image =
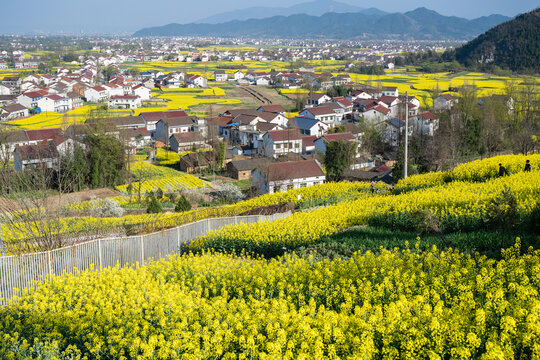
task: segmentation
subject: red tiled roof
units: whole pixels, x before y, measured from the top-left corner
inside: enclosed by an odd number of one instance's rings
[[[328,141],[338,141],[342,140],[347,141],[353,140],[356,138],[349,132],[345,132],[343,133],[327,134],[322,137]]]
[[[40,129],[26,130],[26,133],[28,137],[29,141],[38,141],[54,139],[57,136],[61,136],[62,132],[61,128],[52,128],[48,129]]]
[[[161,119],[166,119],[176,117],[184,117],[189,115],[183,110],[167,110],[169,111],[164,111],[144,112],[139,115],[143,117],[148,121],[158,121]]]
[[[259,108],[262,108],[263,111],[268,112],[273,112],[278,113],[285,112],[285,111],[282,105],[263,105]]]
[[[314,141],[317,140],[317,136],[303,136],[302,139],[302,143],[303,147],[312,146],[314,146]]]
[[[25,145],[17,147],[16,151],[18,152],[21,159],[24,160],[31,160],[40,159],[44,160],[50,158],[55,158],[59,155],[57,149],[52,141],[44,141],[34,145]]]
[[[318,115],[322,115],[335,114],[334,110],[327,106],[321,106],[317,107],[309,108],[307,110],[312,114],[316,116]]]
[[[435,120],[438,119],[435,115],[428,111],[429,112],[426,112],[419,114],[419,116],[425,119]]]
[[[385,172],[391,170],[391,168],[386,165],[382,165],[382,166],[376,168],[371,171],[376,172],[382,172],[380,173]]]
[[[335,97],[333,100],[342,104],[347,107],[352,106],[353,106],[353,103],[351,101],[344,97]]]
[[[318,163],[314,160],[302,160],[304,161],[299,161],[275,163],[270,164],[268,170],[268,181],[284,180],[289,179],[295,179],[313,177],[319,177],[325,175]]]
[[[269,136],[275,141],[282,141],[297,140],[302,138],[301,134],[299,129],[289,129],[285,130],[276,130],[268,131]]]
[[[52,94],[52,95],[45,96],[48,98],[54,101],[58,101],[64,99],[63,97],[56,94]]]
[[[395,100],[399,98],[391,96],[390,96],[383,96],[379,98],[379,101],[381,101],[389,105],[395,101]]]
[[[116,96],[111,96],[110,100],[117,100],[115,99],[122,100],[134,100],[140,97],[136,95],[114,95]]]
[[[379,106],[375,106],[373,109],[382,113],[385,115],[386,115],[391,112],[390,111],[389,109],[381,105],[377,105]]]
[[[183,116],[185,117],[180,117],[161,119],[168,127],[176,127],[189,126],[195,124],[196,122],[199,118],[196,116]]]
[[[48,93],[42,90],[40,91],[32,91],[24,93],[24,95],[30,98],[39,98],[47,94]]]

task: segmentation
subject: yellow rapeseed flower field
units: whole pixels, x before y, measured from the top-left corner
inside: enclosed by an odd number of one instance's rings
[[[498,261],[478,255],[465,255],[453,250],[441,251],[435,248],[422,252],[412,249],[397,251],[381,250],[380,255],[356,253],[348,260],[317,261],[292,255],[270,260],[219,254],[189,255],[174,257],[143,267],[115,268],[56,277],[13,300],[0,310],[0,358],[5,359],[295,359],[513,359],[521,353],[521,358],[537,359],[540,352],[540,276],[540,251],[532,251],[520,256],[520,242],[518,238],[515,246],[503,252],[505,259]]]

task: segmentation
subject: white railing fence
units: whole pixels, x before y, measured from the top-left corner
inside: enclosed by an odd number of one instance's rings
[[[243,223],[253,223],[261,221],[270,221],[290,215],[290,213],[283,213],[266,216],[262,215],[229,217],[225,218],[211,218],[150,234],[118,238],[99,239],[59,249],[44,252],[0,257],[0,305],[10,298],[17,294],[17,290],[32,287],[35,281],[45,280],[47,276],[52,274],[60,275],[89,269],[93,265],[96,269],[116,266],[118,263],[122,266],[130,266],[137,263],[142,264],[152,259],[156,260],[171,254],[180,254],[182,245],[209,232],[230,224]]]

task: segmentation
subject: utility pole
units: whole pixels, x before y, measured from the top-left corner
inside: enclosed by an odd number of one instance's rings
[[[406,108],[405,121],[405,137],[404,156],[404,178],[408,178],[408,92],[406,92],[406,105],[405,110]]]

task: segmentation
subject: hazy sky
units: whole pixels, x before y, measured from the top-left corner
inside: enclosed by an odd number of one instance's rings
[[[163,25],[174,22],[181,23],[191,22],[221,12],[255,6],[269,6],[284,7],[312,0],[204,0],[198,1],[188,0],[159,0],[155,1],[141,0],[95,0],[91,1],[71,0],[0,0],[0,33],[6,34],[19,33],[80,33],[130,33],[145,27]],[[471,18],[498,13],[508,16],[512,16],[532,10],[539,5],[538,0],[410,0],[386,0],[382,2],[367,0],[340,0],[366,9],[374,6],[388,12],[404,12],[423,6],[443,14]]]

